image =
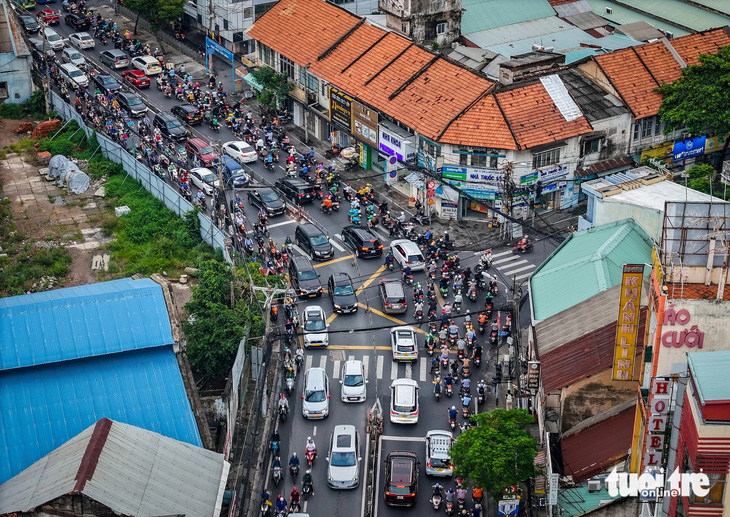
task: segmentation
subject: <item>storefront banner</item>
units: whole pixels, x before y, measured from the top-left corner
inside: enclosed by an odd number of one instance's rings
[[[528,174],[520,177],[520,184],[523,185],[529,185],[536,182],[538,177],[538,173],[539,172],[535,171],[533,172]]]
[[[619,313],[617,324],[614,359],[612,373],[612,379],[618,381],[624,380],[629,381],[633,379],[635,353],[638,338],[639,318],[642,282],[644,269],[644,264],[624,264],[621,284],[620,288]]]
[[[640,161],[643,162],[652,159],[668,164],[672,163],[672,150],[675,142],[665,142],[665,143],[642,150]]]
[[[306,105],[307,103],[307,99],[306,92],[301,88],[294,86],[290,92],[289,91],[290,95],[302,103]]]
[[[351,131],[353,136],[361,140],[371,146],[377,148],[378,140],[378,113],[371,109],[354,100],[351,105],[352,126]]]
[[[457,203],[452,203],[446,202],[442,200],[441,203],[441,216],[445,218],[457,218]]]
[[[704,154],[707,137],[703,135],[702,136],[680,141],[676,141],[674,144],[672,154],[675,162],[702,155]]]
[[[568,166],[562,164],[538,170],[539,180],[543,182],[569,175],[568,174]]]
[[[565,187],[567,183],[563,181],[564,182],[558,182],[550,183],[544,186],[542,192],[543,194],[548,193],[559,190]]]
[[[341,91],[331,86],[330,87],[330,123],[339,129],[349,133],[352,127],[352,106],[353,98]]]
[[[414,146],[405,139],[414,138],[414,135],[400,135],[380,124],[379,126],[378,149],[382,152],[390,156],[396,156],[399,161],[407,163],[414,163],[416,160],[416,151]],[[428,169],[434,170],[435,164]]]
[[[478,182],[490,184],[496,184],[501,185],[504,180],[504,174],[497,170],[455,166],[451,165],[444,165],[442,171],[442,177],[471,182]]]
[[[707,138],[705,145],[705,154],[708,154],[721,151],[725,143],[725,140],[729,137],[722,137],[717,136],[713,137]]]
[[[446,165],[442,169],[442,178],[447,179],[451,179],[459,181],[466,181],[466,169],[464,168]]]

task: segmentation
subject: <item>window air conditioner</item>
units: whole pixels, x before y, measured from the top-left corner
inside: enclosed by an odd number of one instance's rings
[[[608,14],[613,14],[613,9],[609,7],[605,7],[605,13]]]

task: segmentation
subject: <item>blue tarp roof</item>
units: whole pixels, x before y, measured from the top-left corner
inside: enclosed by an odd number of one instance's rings
[[[0,485],[104,417],[159,433],[168,437],[197,446],[202,446],[195,419],[188,400],[176,358],[171,346],[166,346],[26,368],[21,368],[0,372]]]
[[[150,279],[123,279],[112,281],[0,299],[0,370],[38,365],[132,350],[172,344],[173,340],[167,311],[161,287]]]

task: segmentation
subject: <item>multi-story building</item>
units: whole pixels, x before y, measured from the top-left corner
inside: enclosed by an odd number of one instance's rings
[[[31,54],[25,42],[20,29],[13,14],[9,3],[1,3],[0,8],[0,102],[21,103],[29,98],[33,89],[33,83],[31,79]]]

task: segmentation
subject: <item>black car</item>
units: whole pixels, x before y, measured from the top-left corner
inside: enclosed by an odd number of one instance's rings
[[[38,33],[40,29],[40,25],[39,25],[34,17],[27,15],[21,15],[20,19],[26,32],[29,34],[34,34]]]
[[[312,186],[304,180],[299,178],[283,178],[275,182],[276,187],[281,190],[284,195],[290,200],[298,205],[307,202],[313,201],[314,197],[314,191]]]
[[[296,290],[298,296],[303,297],[314,297],[321,296],[322,292],[322,287],[320,283],[319,276],[312,265],[308,258],[301,256],[292,257],[289,263],[289,275],[292,287]]]
[[[198,124],[202,122],[202,117],[199,109],[189,104],[175,106],[170,110],[172,114],[182,121],[186,123],[191,125]]]
[[[109,93],[121,90],[121,86],[112,76],[104,74],[94,75],[94,80],[99,90],[105,95]]]
[[[168,113],[158,113],[154,115],[153,126],[159,128],[162,136],[166,138],[170,138],[177,141],[185,140],[189,135],[189,133],[176,117]]]
[[[347,273],[339,272],[331,275],[328,281],[328,291],[333,304],[333,311],[339,313],[352,313],[356,312],[358,308],[357,303],[357,295],[350,277]]]
[[[89,28],[89,24],[88,20],[80,15],[71,13],[65,16],[65,21],[66,25],[72,26],[77,31],[84,30]]]
[[[383,246],[376,234],[368,228],[353,225],[343,228],[341,234],[342,240],[351,248],[358,258],[365,257],[380,257],[383,253]]]
[[[269,216],[279,215],[285,213],[285,203],[273,189],[268,187],[264,187],[248,191],[248,199],[251,204],[259,208],[263,207]]]
[[[142,117],[146,115],[148,108],[141,98],[133,93],[127,92],[121,92],[117,94],[117,99],[121,107],[125,109],[133,117]]]
[[[384,490],[384,500],[387,505],[392,506],[413,506],[416,502],[418,487],[418,466],[419,462],[416,453],[409,451],[398,451],[396,450],[389,453],[386,459],[386,466]]]

